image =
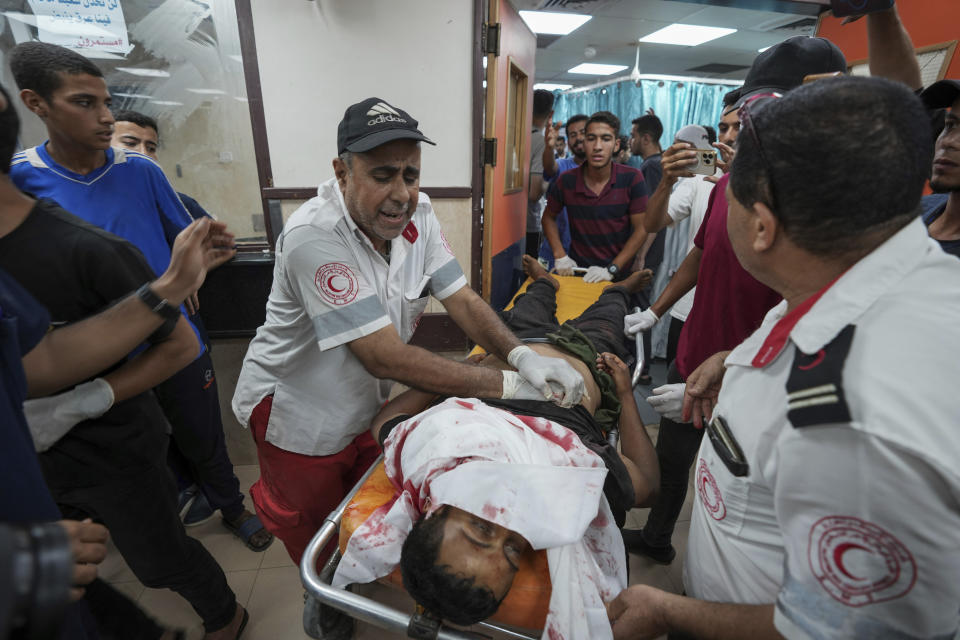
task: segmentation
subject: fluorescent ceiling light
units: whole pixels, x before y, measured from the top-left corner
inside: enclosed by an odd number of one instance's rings
[[[165,78],[170,77],[170,73],[166,71],[157,69],[122,67],[119,66],[114,69],[134,75],[148,77],[158,77]]]
[[[196,88],[187,88],[186,90],[190,92],[198,94],[213,95],[226,95],[225,91],[218,89]]]
[[[128,93],[115,92],[110,95],[115,96],[130,98],[150,99],[154,97],[148,94]]]
[[[536,90],[538,89],[542,89],[550,91],[560,90],[564,90],[572,88],[573,84],[547,83],[536,83],[533,88]]]
[[[610,75],[616,72],[627,69],[626,65],[601,64],[593,63],[583,63],[573,68],[569,69],[567,73],[572,73],[594,75]]]
[[[593,16],[578,14],[520,10],[519,14],[526,24],[534,33],[543,34],[566,35],[575,30],[591,19]]]
[[[681,24],[677,23],[661,29],[639,39],[642,42],[690,46],[696,46],[704,43],[736,32],[738,29]]]
[[[757,53],[762,53],[772,47],[774,45],[769,45],[771,46],[764,47],[757,50],[759,52]]]
[[[150,103],[158,105],[167,106],[181,106],[184,104],[181,102],[173,101],[155,100],[151,100]]]

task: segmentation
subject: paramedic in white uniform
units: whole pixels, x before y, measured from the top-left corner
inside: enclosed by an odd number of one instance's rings
[[[291,215],[277,243],[274,279],[267,305],[266,321],[252,341],[244,361],[232,405],[241,424],[250,427],[257,447],[262,476],[250,491],[262,523],[284,543],[295,563],[324,520],[379,452],[368,432],[369,421],[386,400],[392,379],[430,392],[492,398],[547,397],[566,407],[579,403],[584,383],[581,375],[562,359],[545,357],[522,345],[481,298],[471,290],[443,234],[427,197],[419,193],[420,141],[430,143],[409,114],[375,97],[350,106],[338,128],[338,156],[333,162],[336,177],[320,185],[316,196]],[[407,344],[431,295],[441,301],[452,319],[479,345],[509,360],[518,372],[503,372],[460,363]]]
[[[746,107],[730,184],[728,232],[738,259],[752,275],[785,297],[750,338],[729,353],[718,402],[695,467],[695,504],[684,574],[686,598],[643,586],[630,587],[609,608],[617,638],[678,637],[743,638],[954,638],[960,617],[960,395],[957,391],[960,347],[960,265],[929,238],[916,211],[932,158],[929,118],[915,95],[902,83],[854,77],[817,82]]]

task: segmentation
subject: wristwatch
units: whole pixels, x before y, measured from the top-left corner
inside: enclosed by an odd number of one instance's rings
[[[180,311],[178,307],[171,304],[165,299],[161,298],[152,291],[149,286],[150,283],[146,283],[139,288],[136,293],[137,297],[143,301],[152,311],[168,321],[177,321],[180,316]]]
[[[610,276],[616,276],[619,271],[619,267],[616,264],[612,263],[606,267],[607,271],[612,275]]]

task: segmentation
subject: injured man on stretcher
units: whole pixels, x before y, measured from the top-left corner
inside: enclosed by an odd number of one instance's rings
[[[399,564],[406,590],[429,613],[456,624],[469,625],[491,616],[509,591],[523,554],[546,548],[552,588],[543,638],[612,638],[604,605],[627,587],[625,550],[619,530],[629,508],[651,505],[659,489],[658,459],[637,410],[626,361],[631,358],[622,317],[632,309],[631,296],[651,279],[647,270],[608,287],[579,317],[559,325],[555,317],[558,282],[533,259],[524,256],[524,269],[534,281],[501,318],[522,339],[545,338],[549,341],[530,345],[537,353],[567,359],[584,376],[586,392],[580,405],[566,409],[546,400],[445,399],[413,389],[386,404],[372,422],[372,434],[383,447],[386,473],[396,490],[395,498],[376,510],[352,535],[332,583],[336,587],[369,582],[391,573]],[[621,453],[607,441],[608,431],[619,426]],[[479,361],[477,366],[510,367],[492,355]]]

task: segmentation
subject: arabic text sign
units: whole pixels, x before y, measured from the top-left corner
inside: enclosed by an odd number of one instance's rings
[[[82,52],[94,50],[110,53],[125,54],[131,49],[120,0],[28,0],[37,18],[38,36],[41,41],[62,46]]]

